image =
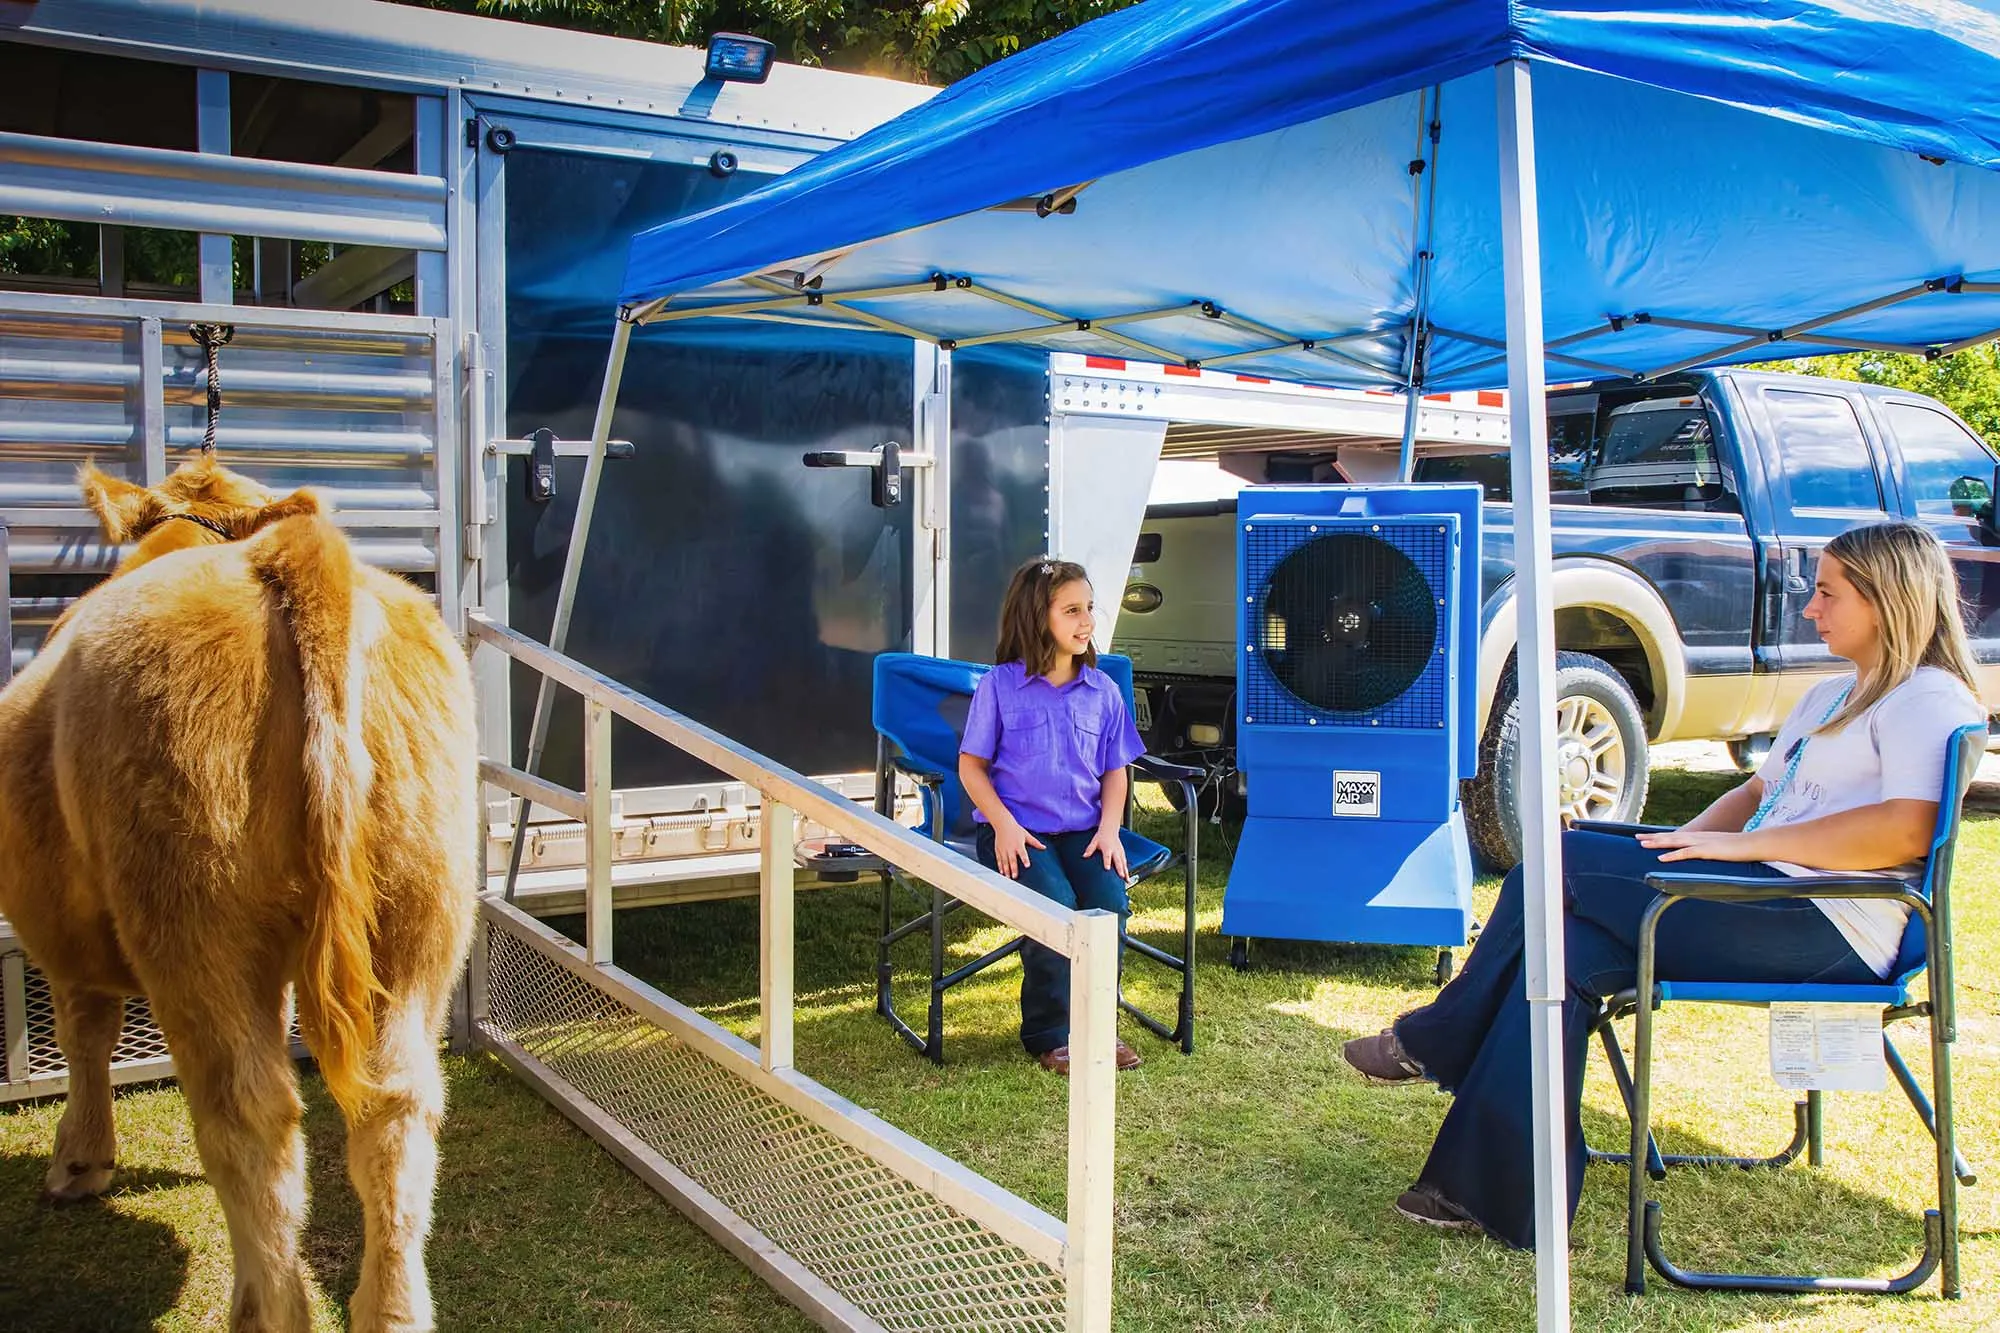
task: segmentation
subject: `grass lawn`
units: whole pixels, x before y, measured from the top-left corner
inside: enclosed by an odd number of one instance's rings
[[[1205,829],[1197,1053],[1188,1059],[1141,1033],[1127,1034],[1148,1062],[1119,1080],[1117,1327],[1121,1330],[1523,1328],[1533,1323],[1532,1258],[1478,1239],[1437,1234],[1396,1221],[1388,1202],[1415,1176],[1447,1101],[1429,1088],[1367,1086],[1340,1063],[1338,1047],[1429,994],[1429,950],[1262,945],[1244,975],[1227,968],[1218,929],[1227,831]],[[452,1100],[431,1262],[444,1328],[793,1330],[807,1323],[486,1058],[451,1062]],[[905,1049],[872,1013],[874,889],[861,886],[809,894],[799,903],[798,1063],[806,1073],[1060,1216],[1064,1183],[1064,1086],[1022,1057],[1014,1036],[1018,969],[1009,962],[947,1000],[947,1066],[937,1069]],[[218,1207],[201,1181],[180,1098],[157,1088],[120,1097],[122,1184],[104,1203],[51,1212],[33,1202],[60,1104],[0,1110],[0,1330],[219,1327],[227,1309],[228,1254]],[[1932,1163],[1929,1142],[1898,1094],[1829,1096],[1827,1167],[1770,1173],[1679,1171],[1661,1187],[1670,1253],[1685,1264],[1897,1272],[1914,1250]],[[1709,1296],[1654,1287],[1644,1299],[1623,1296],[1623,1173],[1595,1167],[1587,1178],[1571,1252],[1576,1327],[1590,1330],[2000,1328],[2000,1211],[1989,1183],[1962,1194],[1963,1302],[1910,1298]],[[1790,1135],[1789,1098],[1768,1079],[1761,1014],[1673,1006],[1662,1019],[1655,1111],[1669,1150],[1773,1150]],[[2000,913],[1987,889],[2000,869],[2000,818],[1975,810],[1961,847],[1957,907],[1961,1021],[1956,1063],[1961,1144],[1976,1168],[2000,1180],[2000,1024],[1994,1013]],[[745,901],[633,913],[619,919],[618,961],[748,1037],[756,1034],[756,906]],[[320,1284],[343,1298],[354,1282],[360,1223],[342,1171],[338,1116],[308,1079],[315,1208],[307,1246]],[[1727,784],[1721,775],[1659,770],[1649,817],[1683,819]],[[1615,1146],[1625,1131],[1601,1062],[1592,1063],[1584,1115],[1594,1141]],[[1171,946],[1178,889],[1161,880],[1139,893],[1137,929]],[[967,913],[954,920],[953,956],[969,957],[1003,938]],[[1167,1011],[1168,986],[1134,962],[1127,990]],[[1911,1023],[1899,1044],[1923,1072],[1923,1026]],[[923,947],[911,941],[903,975],[917,976]],[[921,987],[910,984],[900,1002],[921,1014]],[[341,1326],[330,1300],[321,1323]]]

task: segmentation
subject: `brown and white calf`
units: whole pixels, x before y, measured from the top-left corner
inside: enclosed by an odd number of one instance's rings
[[[356,1331],[428,1329],[435,1324],[424,1264],[444,1095],[437,1053],[451,990],[469,945],[476,893],[477,779],[472,687],[465,655],[426,596],[406,581],[362,564],[309,492],[279,499],[203,456],[149,490],[85,469],[82,486],[110,541],[136,544],[112,576],[73,605],[37,656],[0,695],[0,908],[50,983],[71,1087],[45,1189],[57,1201],[96,1195],[112,1183],[115,1147],[109,1065],[126,995],[145,994],[173,1055],[207,1176],[222,1200],[235,1264],[230,1328],[294,1333],[311,1325],[298,1241],[307,1206],[300,1099],[287,1043],[287,986],[294,987],[303,1034],[348,1125],[348,1171],[365,1210],[365,1257],[350,1311]]]

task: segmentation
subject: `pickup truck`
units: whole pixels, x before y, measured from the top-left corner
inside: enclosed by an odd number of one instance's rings
[[[1640,385],[1625,381],[1570,387],[1548,398],[1558,662],[1558,770],[1561,810],[1583,819],[1636,820],[1646,800],[1650,743],[1692,739],[1725,740],[1739,767],[1753,769],[1795,700],[1816,681],[1843,668],[1802,618],[1825,541],[1848,527],[1901,515],[1933,528],[1955,559],[1986,703],[2000,703],[2000,538],[1994,530],[1995,452],[1941,403],[1905,390],[1784,373],[1726,369]],[[1246,793],[1233,763],[1237,602],[1233,500],[1151,507],[1119,611],[1115,647],[1134,661],[1141,726],[1153,753],[1204,766],[1211,778],[1202,798],[1217,813],[1240,813]],[[1419,459],[1417,481],[1479,481],[1485,488],[1479,689],[1480,769],[1462,793],[1473,849],[1489,867],[1518,861],[1518,713],[1513,684],[1516,619],[1508,453],[1499,447]],[[1294,458],[1269,481],[1330,475]]]

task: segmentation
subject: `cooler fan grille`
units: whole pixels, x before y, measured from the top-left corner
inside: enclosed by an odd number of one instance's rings
[[[1247,665],[1244,713],[1251,724],[1297,725],[1311,722],[1433,728],[1443,724],[1447,708],[1447,607],[1441,603],[1449,570],[1449,531],[1434,521],[1349,522],[1266,519],[1250,523],[1245,545],[1246,642],[1254,647]]]

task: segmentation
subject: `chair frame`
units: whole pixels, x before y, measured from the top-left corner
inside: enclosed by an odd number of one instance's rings
[[[882,891],[877,970],[877,1011],[905,1042],[935,1063],[944,1063],[943,1001],[946,991],[1021,950],[1020,936],[947,973],[944,964],[944,921],[964,904],[930,885],[931,906],[916,917],[897,923],[895,905],[896,874],[885,865],[878,870]],[[1195,786],[1203,770],[1173,763],[1151,755],[1141,755],[1127,767],[1135,781],[1182,788],[1186,849],[1179,859],[1184,885],[1182,951],[1178,957],[1121,931],[1121,947],[1182,975],[1175,1019],[1172,1025],[1142,1010],[1124,997],[1121,975],[1118,1006],[1154,1035],[1177,1044],[1185,1055],[1194,1049],[1194,967],[1199,836]],[[926,790],[930,820],[929,837],[944,844],[942,784],[956,777],[898,757],[886,736],[877,735],[876,803],[878,812],[892,816],[896,776],[909,777]],[[892,946],[920,931],[929,934],[930,980],[925,1030],[919,1033],[897,1012],[893,997]],[[1141,878],[1151,878],[1176,868],[1171,856],[1165,863]],[[1129,792],[1124,824],[1130,826],[1131,802]]]
[[[1631,1142],[1626,1153],[1589,1153],[1590,1160],[1624,1165],[1628,1172],[1626,1292],[1644,1294],[1648,1263],[1671,1283],[1691,1289],[1797,1293],[1827,1292],[1907,1294],[1941,1270],[1944,1297],[1960,1297],[1957,1189],[1978,1179],[1955,1145],[1950,1048],[1956,1037],[1949,885],[1964,796],[1985,744],[1986,727],[1971,723],[1952,734],[1942,803],[1922,882],[1835,874],[1774,879],[1659,872],[1646,878],[1658,895],[1641,920],[1635,987],[1610,999],[1596,1029],[1630,1118]],[[1677,1266],[1663,1251],[1661,1204],[1647,1197],[1648,1180],[1661,1179],[1670,1165],[1781,1169],[1806,1152],[1810,1166],[1823,1163],[1823,1095],[1816,1089],[1795,1106],[1795,1134],[1784,1150],[1766,1157],[1660,1154],[1650,1128],[1654,1013],[1669,997],[1658,988],[1656,945],[1659,920],[1677,903],[1689,900],[1747,903],[1804,897],[1900,901],[1921,921],[1925,939],[1923,999],[1884,1006],[1884,1060],[1936,1145],[1937,1207],[1924,1210],[1924,1248],[1912,1268],[1888,1278],[1771,1275],[1696,1271]],[[1885,1029],[1894,1022],[1919,1017],[1931,1018],[1932,1087],[1928,1097]],[[1634,1066],[1628,1071],[1611,1024],[1628,1013],[1635,1017]],[[1634,835],[1657,830],[1655,826],[1587,822],[1576,827]],[[1768,1005],[1769,1000],[1731,1000],[1702,996],[1693,1001]],[[1879,984],[1909,986],[1909,975]]]

